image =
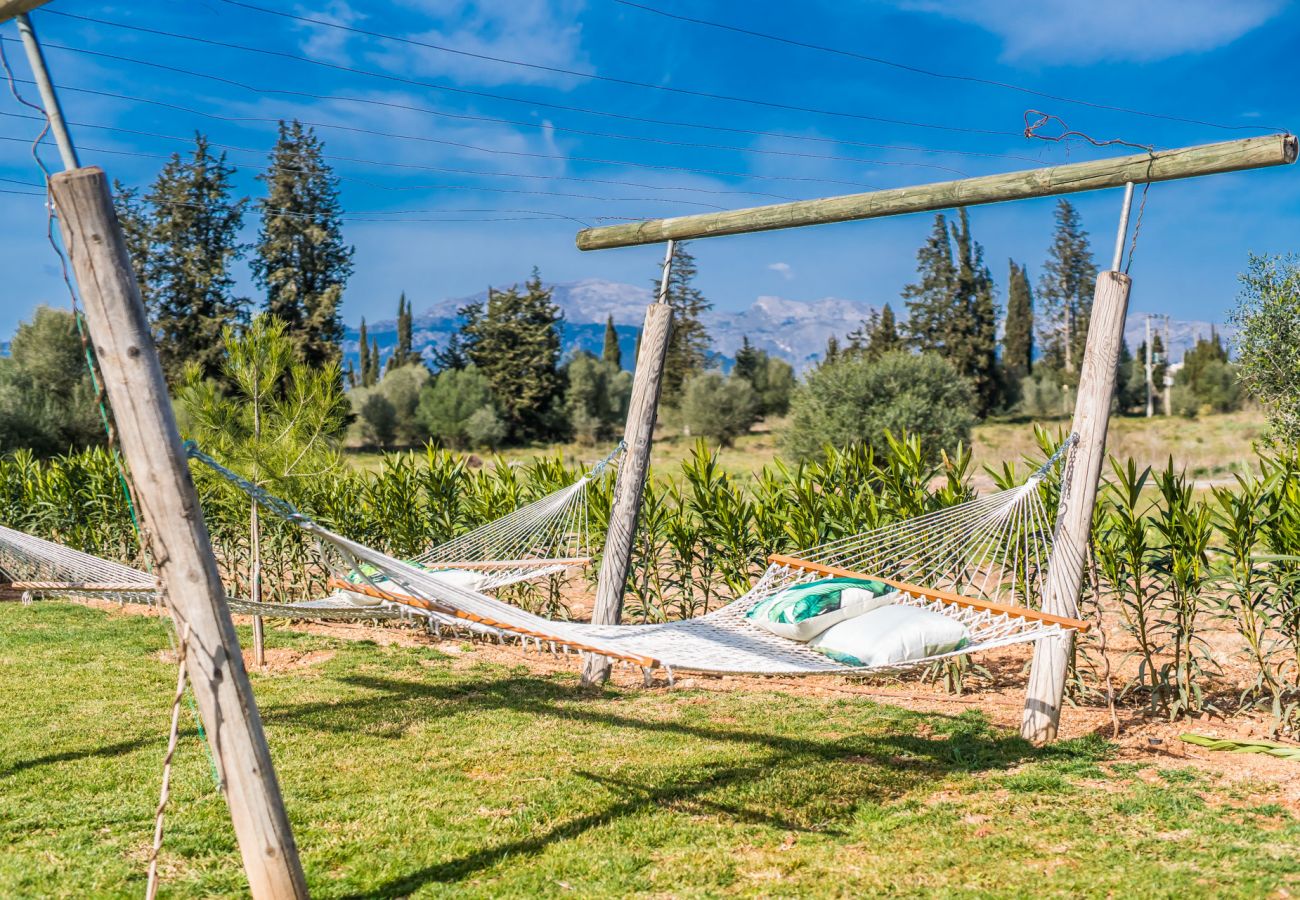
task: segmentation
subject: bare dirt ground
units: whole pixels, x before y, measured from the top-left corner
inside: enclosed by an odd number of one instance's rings
[[[1068,739],[1097,733],[1119,748],[1109,765],[1129,763],[1152,769],[1191,767],[1216,781],[1227,783],[1249,781],[1276,787],[1276,802],[1300,814],[1300,763],[1266,755],[1209,751],[1180,741],[1179,734],[1190,732],[1217,738],[1255,739],[1268,737],[1268,721],[1265,715],[1238,713],[1225,718],[1208,715],[1173,722],[1146,713],[1142,707],[1123,703],[1113,711],[1102,705],[1069,706],[1062,715],[1060,737]],[[647,689],[639,668],[615,667],[612,680],[623,688],[661,692],[683,690],[724,691],[775,691],[794,696],[858,697],[922,712],[951,715],[975,708],[997,726],[1018,728],[1031,649],[1020,645],[983,654],[978,663],[989,675],[972,680],[968,693],[953,696],[941,686],[915,679],[872,680],[844,677],[793,678],[737,676],[679,675],[672,684],[660,673]],[[274,631],[281,629],[342,640],[363,640],[385,645],[434,647],[454,658],[453,667],[469,667],[481,662],[527,666],[538,674],[575,673],[580,663],[577,655],[556,654],[456,636],[438,639],[417,627],[386,624],[295,622],[268,628],[268,643],[274,645]],[[310,675],[313,668],[334,656],[330,650],[305,651],[269,646],[264,673]],[[108,601],[82,600],[87,605],[118,615],[159,615],[157,609]],[[251,617],[235,616],[237,624],[251,624]],[[251,650],[245,649],[245,663],[252,669]],[[1112,652],[1119,657],[1124,649],[1112,647]]]

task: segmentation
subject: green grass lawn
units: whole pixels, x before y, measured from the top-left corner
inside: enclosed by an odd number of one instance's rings
[[[758,691],[609,690],[596,699],[580,695],[571,676],[545,677],[463,653],[346,642],[274,630],[270,646],[320,654],[253,679],[310,885],[316,896],[708,896],[1031,895],[1180,897],[1285,896],[1299,888],[1300,823],[1272,800],[1265,785],[1219,783],[1193,771],[1112,763],[1108,744],[1088,738],[1037,751],[972,712],[955,717],[914,713],[855,699],[811,699]],[[0,605],[0,897],[140,895],[174,677],[163,622],[67,604]],[[187,713],[166,830],[164,896],[239,895],[246,889],[226,813]]]

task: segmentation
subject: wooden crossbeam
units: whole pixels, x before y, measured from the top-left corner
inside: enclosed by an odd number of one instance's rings
[[[787,555],[775,554],[768,557],[769,563],[785,566],[834,577],[856,578],[881,582],[913,596],[937,600],[948,604],[992,612],[1060,626],[1080,632],[1087,632],[1092,625],[1086,621],[1042,612],[1025,607],[980,600],[948,591],[908,583],[880,576],[814,562]]]
[[[558,637],[553,635],[469,613],[448,605],[407,594],[378,589],[368,584],[357,584],[332,576],[327,583],[330,588],[360,594],[377,599],[389,601],[522,635],[539,639],[569,647],[575,650],[597,654],[610,658],[630,662],[642,668],[658,668],[661,664],[656,658],[637,655],[617,653],[604,649]]]
[[[591,557],[566,557],[562,558],[537,558],[506,560],[455,560],[451,561],[431,560],[419,563],[420,565],[433,571],[443,568],[489,570],[512,569],[545,568],[557,566],[572,567],[586,567],[592,563]]]
[[[741,209],[587,228],[577,234],[577,247],[584,251],[746,233],[875,218],[1040,197],[1063,195],[1125,185],[1150,183],[1294,163],[1298,155],[1295,135],[1277,134],[1195,146],[929,184]]]

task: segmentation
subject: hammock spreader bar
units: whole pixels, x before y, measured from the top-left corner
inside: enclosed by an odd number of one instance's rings
[[[597,653],[610,658],[633,663],[643,668],[658,668],[662,663],[651,657],[616,652],[607,647],[596,647],[546,633],[470,613],[451,606],[408,594],[388,591],[365,584],[355,584],[344,579],[330,578],[327,585],[332,588],[361,594],[374,598],[445,615],[525,636],[558,644],[580,651]]]

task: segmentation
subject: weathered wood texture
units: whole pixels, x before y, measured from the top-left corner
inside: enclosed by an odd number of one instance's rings
[[[1211,144],[1023,171],[821,199],[806,200],[730,211],[651,220],[585,229],[577,234],[577,247],[590,250],[745,233],[874,218],[1039,197],[1069,194],[1134,183],[1157,182],[1293,163],[1298,152],[1295,135],[1272,135]]]
[[[0,23],[7,21],[12,18],[47,4],[51,0],[0,0]]]
[[[1044,613],[1076,618],[1100,477],[1105,455],[1105,445],[1131,283],[1129,276],[1109,270],[1098,275],[1080,378],[1072,431],[1080,436],[1071,458],[1069,477],[1063,489],[1043,604]],[[1022,720],[1021,735],[1039,743],[1056,738],[1066,677],[1074,643],[1073,631],[1041,639],[1036,644]]]
[[[649,465],[654,429],[673,317],[671,307],[663,303],[654,303],[647,307],[625,434],[627,447],[619,468],[602,562],[598,577],[596,601],[591,622],[598,624],[618,624],[621,618],[625,588],[631,561],[631,553]],[[602,683],[609,678],[610,666],[606,658],[591,654],[584,663],[583,684]]]
[[[181,634],[188,625],[187,670],[207,732],[254,898],[307,897],[306,885],[263,731],[194,486],[182,448],[165,383],[104,173],[95,166],[53,176],[52,191],[64,240],[79,285],[90,335],[117,425],[121,448],[131,471],[157,572]]]
[[[836,577],[858,578],[882,582],[914,597],[932,599],[948,604],[1022,618],[1026,620],[1059,625],[1082,632],[1089,630],[1090,624],[1077,618],[1040,611],[1026,607],[1000,603],[969,597],[953,592],[909,583],[877,575],[814,562],[782,554],[773,554],[768,557],[768,563],[787,566],[805,571]]]

